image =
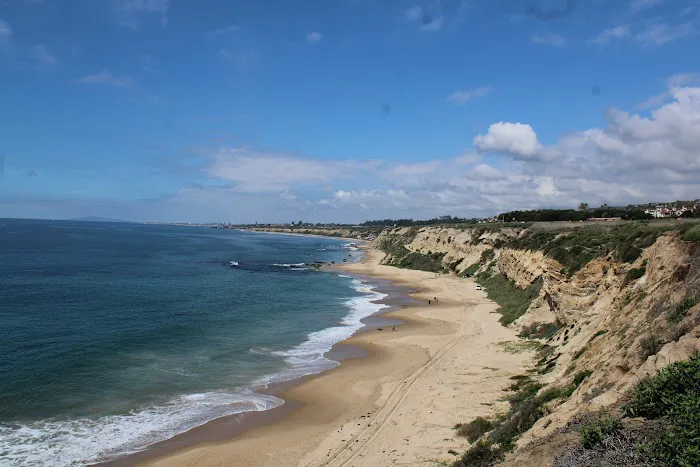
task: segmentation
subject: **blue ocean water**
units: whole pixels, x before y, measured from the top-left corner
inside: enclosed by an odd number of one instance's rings
[[[335,273],[310,270],[304,263],[358,258],[359,254],[341,240],[277,235],[204,228],[149,225],[0,219],[0,465],[78,465],[135,451],[220,416],[254,410],[265,410],[284,403],[279,398],[254,392],[254,387],[321,371],[338,364],[322,357],[329,348],[361,327],[360,319],[378,311],[383,306],[371,302],[382,296],[358,280]],[[227,267],[227,261],[239,261],[240,268]]]

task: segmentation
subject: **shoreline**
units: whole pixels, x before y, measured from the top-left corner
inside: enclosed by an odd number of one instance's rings
[[[285,400],[286,412],[252,424],[230,436],[221,418],[178,436],[192,440],[187,447],[173,445],[158,452],[157,447],[114,461],[112,465],[182,466],[199,465],[341,465],[350,461],[354,465],[386,465],[398,462],[412,464],[455,460],[450,451],[463,452],[468,445],[467,439],[456,437],[452,426],[480,416],[488,416],[507,407],[507,403],[500,400],[503,388],[510,383],[508,377],[521,373],[531,360],[532,353],[508,354],[498,343],[517,340],[515,332],[501,326],[494,311],[497,307],[467,279],[378,265],[383,253],[365,248],[364,259],[359,262],[336,265],[332,270],[389,281],[397,287],[410,288],[420,303],[379,314],[382,318],[395,319],[405,322],[394,331],[387,329],[358,332],[338,345],[349,345],[362,349],[363,355],[343,360],[338,367],[305,378],[287,388],[280,388],[279,397]],[[197,438],[198,428],[219,431],[220,440]],[[425,302],[437,295],[439,304],[429,306]]]
[[[260,386],[251,386],[249,390],[262,395],[270,395],[283,400],[281,404],[266,410],[241,412],[212,419],[134,452],[120,455],[112,459],[90,463],[88,465],[117,467],[131,465],[149,461],[178,450],[189,448],[198,444],[216,442],[230,439],[252,428],[281,420],[303,404],[298,401],[288,399],[285,392],[307,380],[323,375],[337,367],[332,367],[318,372],[294,377],[288,380],[271,382]],[[383,295],[370,301],[385,307],[361,319],[362,327],[354,332],[352,336],[389,326],[399,326],[407,324],[401,320],[385,316],[412,302],[406,290],[393,284],[387,280],[376,280],[366,275],[353,274],[352,277],[371,287],[373,293]],[[323,356],[339,365],[345,360],[368,357],[368,351],[360,346],[346,343],[347,338],[335,343]],[[345,263],[325,263],[322,268],[323,272],[341,274],[345,272],[339,267],[362,261],[368,241],[318,236],[331,239],[356,242],[359,255]],[[272,232],[260,232],[296,236],[298,234],[291,234]]]
[[[312,234],[304,233],[284,232],[272,231],[258,230],[244,229],[240,228],[238,229],[232,229],[242,232],[254,233],[269,234],[292,236],[307,237],[313,237],[341,240],[356,243],[360,246],[361,245],[367,245],[370,243],[368,240],[346,237],[323,235]]]

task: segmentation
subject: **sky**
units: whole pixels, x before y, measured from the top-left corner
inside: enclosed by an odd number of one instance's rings
[[[382,0],[0,0],[0,217],[53,218],[96,216],[142,221],[187,222],[355,222],[380,218],[482,217],[516,209],[575,208],[579,203],[619,205],[700,198],[700,0]]]

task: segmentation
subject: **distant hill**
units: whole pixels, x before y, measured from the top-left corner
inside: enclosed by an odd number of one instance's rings
[[[88,216],[82,217],[68,219],[72,221],[93,222],[103,222],[124,223],[128,223],[132,221],[117,219],[113,219],[94,216]]]

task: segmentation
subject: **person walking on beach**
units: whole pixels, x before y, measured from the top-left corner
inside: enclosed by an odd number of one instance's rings
[[[431,305],[431,301],[429,298],[428,303],[430,305]]]

